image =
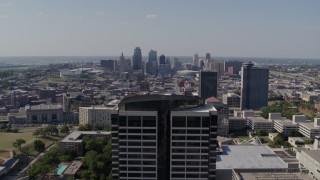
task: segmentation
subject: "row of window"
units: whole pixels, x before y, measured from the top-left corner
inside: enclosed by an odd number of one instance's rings
[[[141,165],[150,166],[148,165],[152,166],[151,165],[155,166],[156,165],[156,161],[146,161],[130,160],[126,161],[128,160],[120,160],[119,163],[119,167],[129,165]]]
[[[140,154],[120,154],[119,157],[120,158],[123,160],[124,159],[142,159],[140,158],[145,159],[156,159],[156,155],[154,154],[142,154],[144,155]]]
[[[174,161],[174,160],[171,162],[172,166],[186,166],[184,165],[191,166],[201,166],[199,165],[204,166],[208,166],[208,162],[207,160],[203,161]]]
[[[209,127],[210,125],[210,118],[208,117],[188,117],[174,116],[176,117],[172,117],[172,127]]]
[[[183,146],[192,147],[200,147],[200,145],[203,147],[207,147],[209,146],[209,142],[200,142],[202,143],[198,142],[172,142],[172,147],[182,147],[180,146],[185,147]]]
[[[152,153],[156,153],[156,148],[126,148],[120,147],[119,150],[119,152],[137,152]]]

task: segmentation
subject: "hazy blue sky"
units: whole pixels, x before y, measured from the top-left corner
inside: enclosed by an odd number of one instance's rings
[[[0,0],[0,56],[10,56],[83,55],[119,55],[123,51],[125,55],[132,55],[134,47],[140,46],[144,56],[151,49],[157,50],[159,54],[163,53],[167,55],[185,55],[192,56],[195,52],[202,56],[208,51],[214,56],[274,57],[320,58],[320,0],[267,0],[263,1],[257,0],[223,0],[219,1],[207,0],[84,0]]]

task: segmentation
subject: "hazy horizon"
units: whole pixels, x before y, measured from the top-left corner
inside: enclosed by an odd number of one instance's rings
[[[238,57],[312,59],[320,59],[320,10],[320,1],[283,0],[257,1],[252,0],[244,1],[237,1],[233,0],[219,1],[204,0],[200,1],[185,0],[181,1],[177,0],[173,1],[165,0],[158,1],[142,0],[131,1],[127,0],[108,0],[102,1],[94,0],[90,1],[82,0],[31,0],[27,1],[17,0],[0,0],[0,57],[21,56],[120,56],[121,52],[126,56],[131,57],[136,46],[141,47],[143,56],[146,56],[151,49],[158,50],[158,55],[163,54],[170,56],[191,56],[197,52],[202,58],[208,51],[214,57]]]

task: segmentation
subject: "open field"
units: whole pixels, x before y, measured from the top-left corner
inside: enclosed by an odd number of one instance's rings
[[[0,148],[1,150],[12,149],[14,148],[12,144],[16,139],[23,139],[28,143],[36,138],[32,135],[34,130],[34,128],[26,128],[24,129],[19,129],[19,133],[0,133]]]

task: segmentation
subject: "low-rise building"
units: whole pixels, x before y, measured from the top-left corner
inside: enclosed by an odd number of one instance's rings
[[[281,113],[269,113],[269,120],[273,121],[274,123],[274,129],[280,133],[287,134],[289,133],[287,132],[294,130],[298,131],[299,129],[299,125],[297,124],[293,124],[293,122],[287,118],[281,117]]]
[[[10,124],[55,124],[62,123],[64,119],[63,118],[63,109],[61,104],[41,104],[37,105],[29,105],[20,108],[18,113],[9,113],[7,117],[7,121],[8,119]]]
[[[216,160],[217,162],[216,179],[230,180],[233,179],[232,176],[234,170],[240,170],[253,172],[257,172],[262,171],[267,172],[272,171],[270,172],[282,171],[284,172],[288,170],[288,165],[276,154],[266,145],[229,145],[227,146],[222,146],[221,149],[220,155],[217,156]]]
[[[60,147],[65,150],[67,149],[76,151],[79,156],[82,156],[84,153],[84,146],[82,138],[86,136],[95,137],[104,137],[110,139],[111,137],[111,132],[95,131],[73,131],[64,138],[60,143]]]
[[[273,122],[260,116],[253,116],[255,117],[250,117],[246,118],[248,119],[247,123],[248,121],[248,126],[254,131],[261,130],[265,132],[269,132],[268,131],[273,129],[274,127],[274,126]]]
[[[297,158],[299,161],[299,167],[306,172],[314,179],[320,179],[320,150],[301,150],[303,151],[299,152],[298,151]]]

